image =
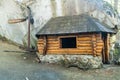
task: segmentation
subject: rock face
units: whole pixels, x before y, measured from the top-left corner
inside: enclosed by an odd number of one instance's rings
[[[22,13],[22,11],[19,5],[14,2],[16,1],[12,0],[1,0],[0,3],[0,19],[1,17],[0,22],[0,35],[7,38],[8,39],[9,39],[17,43],[22,44],[22,38],[23,40],[25,33],[26,35],[27,30],[26,23],[24,22],[21,24],[17,23],[19,24],[8,24],[8,19],[10,19],[23,18],[24,17]]]
[[[39,58],[42,63],[45,63],[43,62],[48,63],[54,63],[63,65],[67,67],[74,67],[72,66],[77,67],[82,69],[86,69],[101,68],[102,66],[102,61],[101,57],[94,57],[91,55],[47,55],[45,56],[41,55],[38,53]]]
[[[118,64],[120,65],[120,57],[118,60]]]
[[[35,47],[36,47],[36,39],[35,35],[45,24],[50,18],[59,16],[78,15],[83,14],[85,13],[90,15],[98,19],[102,22],[104,22],[109,25],[112,27],[110,28],[114,28],[114,26],[118,24],[118,20],[117,15],[115,18],[115,13],[110,7],[105,4],[104,4],[103,0],[19,0],[23,3],[15,2],[18,0],[1,0],[0,3],[0,35],[17,43],[20,44],[24,45],[27,44],[27,31],[28,33],[27,27],[27,23],[28,21],[22,23],[12,24],[8,24],[8,20],[11,19],[15,19],[27,17],[28,15],[26,7],[27,5],[31,8],[33,19],[34,17],[34,23],[31,27],[31,45]],[[32,1],[32,4],[30,4],[31,2]],[[8,3],[7,1],[8,1],[10,2]]]

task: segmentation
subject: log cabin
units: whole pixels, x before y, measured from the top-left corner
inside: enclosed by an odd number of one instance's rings
[[[50,19],[45,25],[36,35],[36,36],[38,39],[37,45],[38,47],[39,54],[44,55],[53,55],[51,54],[60,55],[86,55],[101,56],[104,63],[109,61],[110,42],[110,35],[115,33],[116,32],[107,25],[102,23],[98,20],[88,15],[84,14],[81,15],[67,16],[58,17]]]

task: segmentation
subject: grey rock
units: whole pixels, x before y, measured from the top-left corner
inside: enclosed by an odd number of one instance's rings
[[[54,63],[63,65],[67,67],[70,67],[75,66],[79,68],[86,69],[101,68],[102,66],[102,58],[100,57],[94,57],[91,55],[44,55],[46,56],[41,55],[38,53],[39,58],[41,62],[48,63]]]

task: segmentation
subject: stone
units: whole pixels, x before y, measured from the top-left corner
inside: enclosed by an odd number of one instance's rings
[[[101,68],[102,66],[102,58],[100,57],[96,57],[98,56],[94,57],[91,55],[44,55],[46,56],[41,55],[38,53],[39,58],[41,62],[46,63],[52,63],[64,65],[66,67],[74,67],[74,66],[82,69],[86,69]]]

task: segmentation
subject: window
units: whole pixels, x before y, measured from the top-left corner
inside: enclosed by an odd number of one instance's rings
[[[60,41],[61,43],[60,42],[61,48],[76,48],[76,37],[68,37],[66,38],[60,38]]]

